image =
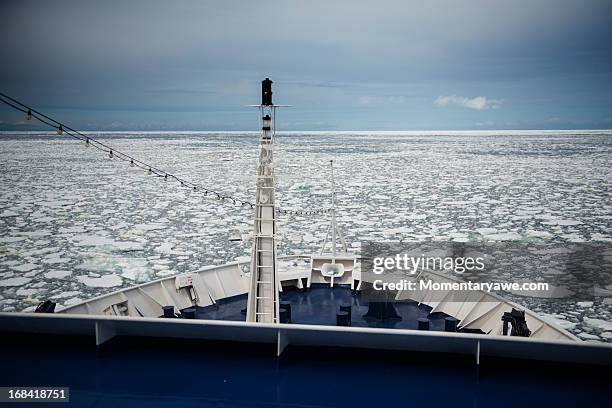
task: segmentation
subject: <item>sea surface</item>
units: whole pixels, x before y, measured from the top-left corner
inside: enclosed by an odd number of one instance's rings
[[[612,131],[500,131],[496,132],[322,132],[277,134],[275,155],[278,196],[282,209],[305,210],[330,206],[330,160],[334,160],[340,226],[350,247],[358,252],[362,241],[469,241],[561,243],[612,243]],[[251,208],[182,187],[175,181],[158,177],[69,137],[39,132],[0,132],[0,311],[31,311],[40,302],[49,298],[64,307],[127,286],[250,256]],[[223,132],[95,132],[90,136],[161,169],[238,200],[254,201],[258,137],[255,133]],[[514,293],[501,294],[553,320],[585,340],[612,341],[612,285],[596,285],[592,299],[575,299],[570,296],[553,299],[532,298]],[[318,252],[329,222],[327,215],[281,215],[281,254]],[[499,280],[524,279],[524,271],[518,268]],[[244,237],[243,243],[228,240],[237,233]],[[612,262],[612,252],[604,252],[602,259]],[[539,280],[546,279],[546,273],[535,271]]]

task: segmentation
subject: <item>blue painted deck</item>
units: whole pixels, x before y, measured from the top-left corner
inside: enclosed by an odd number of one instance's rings
[[[352,308],[351,319],[351,326],[366,327],[413,329],[417,329],[417,318],[430,318],[430,330],[444,331],[444,318],[449,316],[440,312],[429,315],[432,308],[425,305],[419,305],[415,302],[394,302],[393,305],[401,319],[377,320],[368,319],[363,317],[368,311],[368,301],[363,299],[359,293],[355,294],[346,286],[335,286],[331,288],[327,285],[320,284],[303,291],[293,288],[285,288],[281,294],[280,300],[290,302],[292,318],[291,323],[300,324],[327,325],[336,326],[336,315],[341,304],[350,304]],[[242,311],[246,309],[247,295],[242,295],[222,300],[216,305],[197,309],[196,318],[203,319],[239,321],[245,321],[245,315]]]

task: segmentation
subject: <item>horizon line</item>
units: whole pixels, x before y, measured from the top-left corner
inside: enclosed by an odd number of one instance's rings
[[[535,132],[612,132],[612,128],[589,128],[567,129],[539,129],[534,129],[433,129],[395,130],[341,130],[337,129],[333,130],[277,130],[276,133],[370,133],[374,132],[379,133],[406,133],[410,132],[414,133],[421,132],[425,133],[432,132]],[[259,130],[183,130],[177,129],[173,130],[167,129],[146,130],[130,129],[122,129],[106,130],[102,129],[96,130],[88,129],[90,130],[80,130],[78,131],[93,133],[97,132],[110,133],[213,133],[233,133],[237,132],[246,133],[259,133]],[[55,129],[4,129],[0,128],[0,132],[22,133],[43,132],[55,133]]]

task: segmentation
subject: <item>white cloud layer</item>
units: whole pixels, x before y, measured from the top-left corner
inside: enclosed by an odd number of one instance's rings
[[[365,105],[388,105],[401,104],[405,103],[405,96],[360,96],[359,99],[359,103]]]
[[[466,108],[479,110],[488,109],[494,109],[498,108],[502,104],[501,100],[492,99],[488,99],[483,96],[478,96],[473,98],[469,98],[455,95],[449,95],[447,96],[440,96],[434,100],[434,104],[438,106],[444,107],[454,105]]]

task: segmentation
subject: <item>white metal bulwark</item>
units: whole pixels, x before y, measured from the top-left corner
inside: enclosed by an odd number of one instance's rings
[[[262,83],[262,103],[259,107],[261,115],[260,152],[257,173],[256,199],[254,217],[254,234],[251,265],[251,282],[248,296],[246,321],[250,322],[278,323],[279,317],[277,268],[277,251],[275,237],[276,232],[275,211],[275,186],[273,162],[274,121],[275,107],[272,103],[271,81],[267,78]]]

